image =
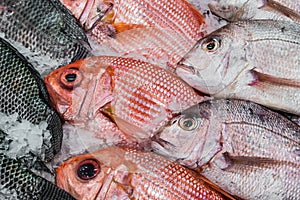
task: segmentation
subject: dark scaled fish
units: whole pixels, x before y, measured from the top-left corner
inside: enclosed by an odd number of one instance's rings
[[[7,145],[4,138],[6,134],[0,129],[0,173],[0,199],[9,199],[36,200],[48,200],[50,199],[71,200],[75,199],[69,194],[52,183],[45,179],[36,175],[26,168],[17,160],[7,157],[3,151],[5,151]]]
[[[286,199],[293,200],[299,199],[300,187],[300,127],[291,121],[279,114],[252,102],[236,100],[225,100],[220,100],[207,101],[191,107],[172,120],[169,125],[153,138],[152,148],[157,152],[173,159],[177,159],[180,163],[191,168],[195,169],[215,184],[231,194],[239,197],[243,199]]]
[[[41,72],[54,66],[57,67],[87,56],[89,54],[88,47],[89,46],[85,34],[69,11],[57,0],[20,0],[16,1],[8,0],[0,0],[0,37],[5,38],[17,48],[20,53],[29,58],[29,61]]]
[[[9,115],[17,113],[20,120],[26,120],[34,124],[39,124],[46,121],[47,123],[47,128],[50,132],[51,138],[44,138],[44,145],[43,147],[45,155],[40,155],[46,161],[52,158],[60,150],[62,137],[62,128],[60,119],[55,110],[48,105],[49,99],[44,83],[38,72],[34,69],[32,65],[28,63],[24,57],[6,41],[0,38],[0,112]]]

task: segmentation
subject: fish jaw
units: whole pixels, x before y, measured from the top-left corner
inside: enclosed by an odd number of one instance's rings
[[[198,41],[196,45],[187,53],[179,63],[175,72],[181,78],[198,90],[206,94],[213,95],[222,91],[232,83],[233,83],[240,73],[248,67],[248,64],[246,56],[246,48],[247,44],[243,36],[240,32],[236,33],[232,29],[230,24],[219,29]]]
[[[81,121],[95,117],[99,111],[100,107],[106,104],[110,99],[110,89],[109,80],[105,77],[101,78],[101,76],[104,71],[104,69],[100,67],[95,67],[95,63],[98,62],[93,59],[86,59],[84,60],[80,60],[60,68],[54,71],[45,77],[45,82],[48,90],[53,101],[55,107],[65,120],[72,121]],[[75,78],[70,80],[70,82],[66,81],[70,77],[75,76]],[[101,90],[101,93],[98,92]]]

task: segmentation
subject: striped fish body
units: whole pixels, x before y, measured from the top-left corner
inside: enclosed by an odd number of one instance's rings
[[[203,100],[203,96],[197,94],[194,90],[181,80],[170,72],[159,67],[148,63],[128,58],[100,56],[89,58],[76,62],[54,71],[45,78],[45,82],[52,97],[58,112],[62,114],[65,119],[72,120],[94,119],[99,113],[103,112],[111,117],[117,124],[120,129],[136,138],[142,137],[147,138],[160,127],[166,123],[175,114],[186,108]],[[65,80],[72,76],[76,77],[69,82]]]
[[[184,0],[176,0],[172,1],[166,0],[145,0],[141,1],[135,0],[128,0],[104,1],[100,0],[94,1],[80,1],[60,0],[64,5],[71,10],[74,15],[78,18],[81,23],[89,32],[89,36],[95,40],[100,44],[105,44],[117,52],[124,54],[135,54],[142,55],[147,58],[159,59],[168,63],[168,66],[172,66],[179,61],[185,53],[190,50],[197,40],[203,37],[206,33],[206,26],[204,18],[190,3]]]

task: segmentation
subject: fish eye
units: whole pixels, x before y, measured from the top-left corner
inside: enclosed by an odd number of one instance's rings
[[[92,159],[89,159],[82,161],[79,165],[77,169],[77,175],[80,179],[85,180],[90,180],[94,178],[98,175],[101,170],[99,163],[96,160]]]
[[[202,47],[205,51],[209,52],[213,52],[217,50],[220,46],[220,40],[216,38],[211,38],[207,39],[202,45]]]
[[[71,68],[66,70],[61,74],[60,81],[65,88],[70,89],[71,89],[81,83],[82,79],[82,75],[80,71],[78,69],[74,68]]]
[[[186,131],[190,131],[195,130],[198,126],[198,122],[195,118],[191,117],[183,117],[179,119],[178,123],[180,127],[181,128]]]

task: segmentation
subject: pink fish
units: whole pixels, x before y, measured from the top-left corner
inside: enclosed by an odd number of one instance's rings
[[[100,44],[105,44],[116,51],[125,54],[133,53],[156,59],[162,59],[166,56],[168,57],[167,61],[169,66],[173,67],[182,57],[186,53],[193,47],[196,42],[206,34],[206,29],[207,25],[202,14],[189,3],[185,0],[144,0],[140,1],[134,0],[124,0],[120,1],[108,0],[89,0],[83,1],[75,0],[60,0],[72,12],[89,34],[90,38],[97,41]]]
[[[143,139],[151,137],[151,135],[171,119],[175,115],[181,111],[204,100],[203,96],[197,93],[189,86],[179,78],[170,72],[159,67],[148,63],[128,58],[102,56],[97,57],[93,57],[78,61],[54,71],[45,78],[46,85],[57,110],[65,120],[87,123],[91,120],[95,120],[100,116],[101,119],[104,113],[112,118],[117,124],[122,131],[137,139]],[[102,126],[100,122],[98,126]]]

